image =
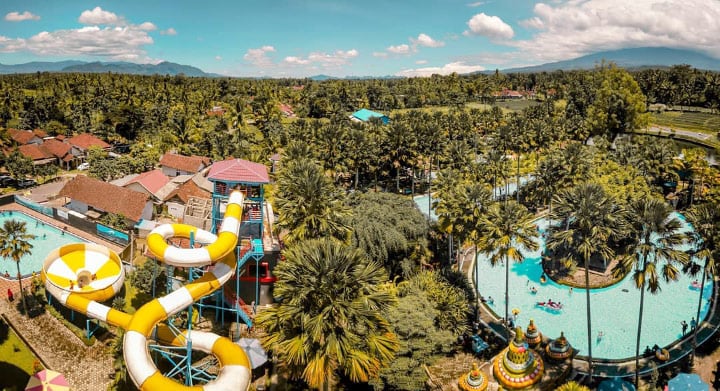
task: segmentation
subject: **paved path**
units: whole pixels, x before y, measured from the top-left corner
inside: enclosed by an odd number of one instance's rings
[[[673,129],[668,127],[650,126],[648,128],[648,132],[653,133],[659,133],[668,135],[672,133],[689,137],[694,138],[700,140],[710,140],[714,137],[712,134],[692,131],[680,129]]]
[[[113,374],[113,360],[106,350],[110,349],[98,340],[93,346],[88,347],[59,321],[50,314],[46,313],[31,319],[21,315],[5,300],[0,300],[0,314],[4,314],[13,326],[31,346],[41,360],[51,369],[64,374],[74,391],[91,391],[106,390],[111,382]]]
[[[10,280],[0,277],[0,292],[3,296],[0,300],[0,314],[4,314],[13,326],[31,346],[39,357],[49,368],[65,375],[74,391],[92,391],[107,390],[112,380],[113,372],[113,360],[105,343],[98,341],[92,346],[88,347],[59,320],[47,313],[31,319],[21,315],[7,301],[5,297],[8,287],[15,292],[15,297],[19,300],[17,280]],[[2,206],[2,210],[19,210],[36,218],[57,226],[61,223],[34,211],[15,204]],[[120,247],[115,244],[100,239],[83,231],[67,226],[68,231],[81,237],[107,246],[116,251],[121,251]],[[25,278],[22,286],[27,289],[31,283],[31,278]]]

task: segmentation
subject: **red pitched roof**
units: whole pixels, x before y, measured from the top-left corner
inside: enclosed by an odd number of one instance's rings
[[[166,197],[166,200],[169,200],[176,196],[184,203],[187,203],[190,197],[192,197],[208,199],[212,197],[212,193],[200,187],[192,180],[188,180],[173,191]]]
[[[8,133],[11,138],[17,143],[21,145],[27,144],[35,138],[37,137],[32,131],[13,129],[8,129]]]
[[[139,221],[149,198],[147,194],[128,189],[82,175],[78,175],[66,184],[60,191],[58,196],[67,197],[82,202],[96,209],[111,213],[120,214],[133,221]]]
[[[159,169],[154,170],[142,173],[131,180],[124,186],[134,183],[138,183],[146,189],[151,193],[154,194],[169,182],[169,178]]]
[[[191,173],[197,173],[205,166],[209,165],[209,158],[198,156],[186,156],[167,152],[160,158],[159,165]]]
[[[33,160],[39,160],[51,158],[54,156],[41,148],[36,144],[28,144],[26,145],[22,145],[18,147],[19,152],[23,155],[32,159]]]
[[[243,183],[270,183],[267,167],[262,164],[240,159],[229,159],[223,161],[217,162],[212,165],[208,174],[208,180],[213,181],[223,181]]]
[[[50,154],[58,158],[63,158],[70,153],[71,147],[69,144],[59,141],[55,139],[47,139],[41,144],[41,148],[46,151]]]
[[[38,137],[43,138],[48,136],[47,132],[41,129],[36,129],[32,132]]]
[[[67,142],[73,146],[77,147],[81,149],[86,150],[93,146],[97,146],[103,149],[110,148],[109,144],[105,142],[91,134],[87,133],[82,133],[68,139],[67,138]]]

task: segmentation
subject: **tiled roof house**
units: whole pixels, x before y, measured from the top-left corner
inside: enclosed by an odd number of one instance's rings
[[[144,193],[152,196],[158,202],[162,201],[158,194],[160,190],[169,182],[169,178],[159,169],[149,171],[139,174],[123,185],[124,188]]]
[[[67,139],[64,142],[68,143],[72,147],[71,152],[74,155],[78,157],[84,158],[87,152],[90,147],[95,146],[108,151],[111,149],[111,145],[107,143],[93,135],[88,133],[82,133]]]
[[[121,215],[134,224],[141,219],[152,219],[153,205],[147,194],[128,189],[82,175],[77,175],[60,190],[59,196],[69,198],[69,202],[66,207],[74,211],[85,214],[90,210]]]
[[[186,156],[168,152],[162,156],[159,162],[159,166],[164,174],[170,177],[174,177],[180,175],[193,175],[201,171],[205,168],[210,165],[210,159],[205,157],[197,156]]]
[[[8,129],[7,133],[14,142],[18,145],[37,144],[41,144],[43,141],[42,137],[39,137],[35,132],[27,130]]]

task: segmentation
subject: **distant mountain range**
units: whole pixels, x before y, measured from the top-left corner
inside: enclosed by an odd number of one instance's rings
[[[665,67],[682,64],[687,64],[698,69],[720,71],[720,60],[695,51],[679,49],[643,47],[600,52],[568,60],[520,68],[500,69],[504,73],[519,73],[548,72],[558,70],[592,69],[603,61],[612,62],[624,68]],[[110,72],[114,73],[148,75],[177,75],[182,74],[192,77],[222,77],[222,75],[207,73],[196,67],[169,62],[162,62],[158,64],[139,64],[127,62],[96,62],[74,61],[61,61],[59,62],[31,62],[22,64],[8,65],[0,64],[0,74],[51,72],[102,73]],[[383,79],[398,78],[398,76],[348,76],[342,79]],[[308,78],[318,81],[338,78],[326,75],[316,75]],[[481,72],[488,74],[495,72],[493,69]]]
[[[627,68],[666,67],[677,65],[686,64],[698,69],[720,71],[720,59],[710,57],[704,54],[688,50],[659,47],[644,47],[609,51],[605,51],[587,55],[573,59],[533,66],[500,70],[504,73],[521,73],[546,72],[558,70],[569,70],[592,69],[603,61],[615,63],[618,67]],[[482,73],[492,73],[495,71],[486,71]]]
[[[177,75],[181,74],[192,77],[216,77],[221,75],[207,73],[196,67],[169,62],[163,62],[156,64],[139,64],[127,62],[95,62],[73,61],[63,61],[59,62],[31,62],[22,64],[10,65],[0,64],[0,74],[28,73],[43,72],[64,72],[87,73],[105,73],[110,72],[115,73],[145,75]]]

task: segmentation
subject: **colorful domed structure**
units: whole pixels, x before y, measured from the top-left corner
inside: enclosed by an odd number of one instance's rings
[[[544,364],[542,358],[531,349],[529,347],[521,327],[516,327],[516,335],[509,345],[495,360],[493,366],[493,373],[497,381],[504,387],[508,389],[520,389],[528,387],[538,382],[542,377],[544,369]]]
[[[571,356],[573,351],[571,346],[564,335],[562,331],[560,337],[556,339],[549,343],[546,347],[546,352],[547,356],[554,360],[561,361],[566,359]]]
[[[458,379],[458,385],[461,391],[483,391],[487,390],[489,382],[487,378],[479,369],[477,363],[473,363],[471,371],[464,375]]]
[[[528,344],[532,349],[539,345],[542,341],[542,333],[538,331],[533,319],[530,319],[528,327],[526,328],[526,332],[525,336]]]

